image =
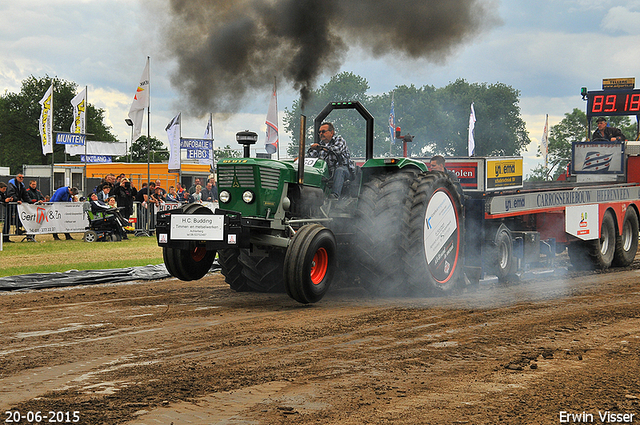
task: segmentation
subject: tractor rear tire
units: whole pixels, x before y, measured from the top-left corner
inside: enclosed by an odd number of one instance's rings
[[[318,302],[327,292],[333,279],[336,267],[336,241],[332,231],[319,224],[310,224],[301,227],[293,237],[285,255],[284,264],[284,280],[286,290],[290,297],[299,302],[305,304]]]
[[[229,285],[231,289],[237,292],[243,292],[250,291],[250,289],[245,278],[242,274],[243,267],[239,260],[240,254],[240,249],[222,249],[218,251],[218,261],[221,267],[221,272],[225,278],[225,282]]]
[[[639,230],[639,224],[638,217],[635,211],[632,207],[628,207],[623,223],[621,235],[616,237],[616,244],[613,265],[617,267],[625,267],[631,265],[635,258],[638,246]]]
[[[415,182],[415,192],[410,212],[408,262],[407,269],[410,275],[408,283],[412,293],[422,295],[440,295],[450,293],[464,283],[462,240],[464,233],[461,201],[454,185],[443,173],[429,173],[418,176]]]
[[[273,293],[284,292],[283,271],[284,252],[280,250],[271,250],[267,256],[254,256],[250,255],[250,251],[246,249],[241,249],[238,261],[242,266],[242,274],[246,285],[250,291],[268,293]]]
[[[407,294],[407,277],[410,266],[407,260],[409,256],[407,236],[409,232],[411,211],[414,193],[413,185],[420,171],[412,168],[390,173],[371,176],[369,181],[362,185],[358,202],[355,225],[356,230],[354,251],[361,283],[371,294],[387,296],[403,296]]]

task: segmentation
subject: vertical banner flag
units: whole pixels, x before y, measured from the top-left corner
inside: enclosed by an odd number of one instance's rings
[[[472,101],[471,105],[471,109],[469,121],[468,145],[468,156],[475,156],[475,146],[474,133],[476,118],[474,108],[474,104]]]
[[[204,138],[207,139],[214,140],[214,136],[213,132],[214,132],[212,120],[212,114],[210,114],[206,129],[204,134]],[[209,153],[208,159],[199,159],[199,164],[209,165],[210,167],[214,166],[214,153],[213,151],[214,147],[212,141],[211,145],[211,149]]]
[[[396,129],[395,122],[394,101],[394,92],[392,92],[392,97],[390,113],[389,118],[389,127],[391,143],[394,143],[395,139],[395,127]]]
[[[71,101],[73,109],[73,121],[70,130],[71,134],[72,133],[86,134],[86,126],[85,122],[86,116],[86,106],[87,90],[85,86],[85,89],[76,95]]]
[[[41,114],[39,120],[39,130],[41,139],[43,156],[49,153],[53,153],[53,132],[52,128],[53,112],[53,83],[46,92],[43,98],[38,102],[41,106]]]
[[[276,87],[274,83],[274,88],[268,109],[266,120],[266,133],[265,148],[268,154],[272,154],[278,152],[278,145],[279,141],[278,126]]]
[[[142,125],[144,114],[144,109],[149,107],[149,89],[150,85],[149,76],[149,58],[147,58],[147,62],[141,77],[128,115],[134,124],[133,129],[132,143],[137,140],[141,133]]]
[[[171,173],[179,172],[181,168],[180,146],[181,130],[181,112],[170,121],[166,128],[169,142],[169,152],[170,154],[168,164],[168,171]]]
[[[543,156],[544,160],[545,168],[547,168],[548,164],[548,114],[546,114],[545,125],[544,124],[543,134],[541,140],[541,152]]]

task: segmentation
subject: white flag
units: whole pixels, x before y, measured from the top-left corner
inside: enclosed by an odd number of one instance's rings
[[[212,113],[210,115],[204,135],[204,138],[207,139],[214,140],[214,136],[213,132],[214,132],[212,120]],[[213,142],[212,144],[212,148],[209,152],[209,159],[199,159],[198,163],[205,165],[213,166],[214,155],[213,148]]]
[[[395,131],[396,127],[395,122],[394,99],[394,92],[392,92],[392,99],[389,118],[389,123],[390,139],[391,143],[395,143]]]
[[[181,168],[180,148],[181,128],[181,113],[177,114],[167,126],[166,129],[169,141],[169,152],[170,154],[168,164],[168,171],[171,173],[179,172]]]
[[[39,130],[41,139],[43,156],[49,153],[53,153],[53,132],[52,128],[53,112],[53,83],[39,102],[41,106],[41,114],[39,120]]]
[[[76,133],[85,134],[86,126],[85,122],[86,116],[86,106],[87,90],[85,86],[85,89],[76,95],[71,101],[73,109],[73,121],[70,130],[71,133]]]
[[[548,114],[546,114],[545,125],[544,124],[543,134],[541,140],[541,151],[544,159],[545,167],[546,168],[548,164]]]
[[[468,144],[468,156],[475,156],[475,148],[474,131],[476,119],[473,101],[471,104],[471,111],[469,121]]]
[[[265,148],[268,154],[272,154],[278,151],[279,136],[278,131],[277,100],[276,88],[274,84],[274,90],[270,102],[265,123],[267,124],[266,133]]]
[[[210,114],[210,115],[204,135],[204,138],[213,140],[213,129],[212,118],[212,114]]]
[[[144,109],[149,107],[150,98],[149,93],[150,84],[149,79],[149,60],[147,57],[147,62],[141,77],[128,115],[134,124],[133,131],[132,142],[138,139],[141,133],[142,125],[144,114]]]

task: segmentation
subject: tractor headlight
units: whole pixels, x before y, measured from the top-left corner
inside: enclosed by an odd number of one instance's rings
[[[231,197],[230,191],[224,190],[219,193],[219,201],[223,203],[227,203],[230,201]]]
[[[248,204],[252,203],[254,200],[254,193],[251,191],[248,190],[244,192],[242,196],[243,201]]]

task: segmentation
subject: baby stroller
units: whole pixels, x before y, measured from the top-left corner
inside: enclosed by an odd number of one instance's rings
[[[91,205],[88,201],[83,208],[87,215],[89,220],[89,224],[83,236],[83,240],[86,242],[107,241],[121,241],[124,231],[120,222],[116,215],[97,211],[92,211]]]

